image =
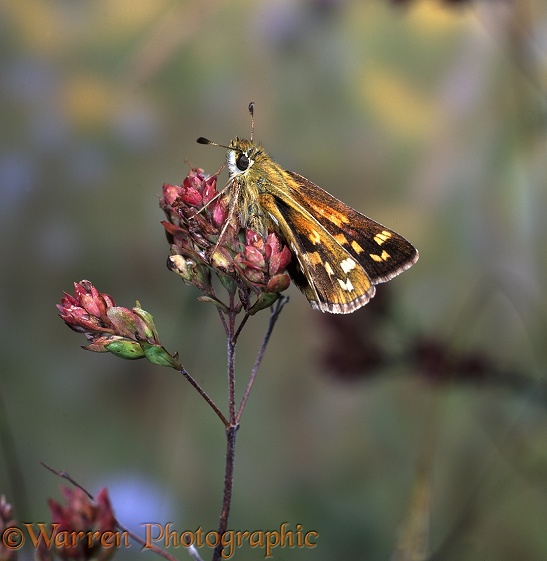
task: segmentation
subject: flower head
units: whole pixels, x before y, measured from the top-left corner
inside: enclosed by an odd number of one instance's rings
[[[287,268],[291,260],[290,250],[282,242],[276,233],[269,233],[265,239],[261,235],[239,223],[238,213],[231,211],[226,197],[216,189],[217,177],[205,175],[201,168],[192,168],[180,186],[165,184],[160,204],[168,220],[163,222],[171,248],[171,255],[168,260],[168,267],[179,275],[185,283],[195,285],[207,296],[203,299],[222,305],[216,297],[212,283],[211,272],[215,273],[227,288],[238,289],[241,302],[250,313],[271,305],[291,283]],[[250,305],[250,297],[253,293],[258,299],[254,305]]]
[[[99,292],[90,281],[83,280],[79,283],[74,283],[74,296],[66,293],[58,307],[61,319],[72,329],[85,335],[89,343],[82,348],[96,352],[110,352],[123,358],[130,359],[146,358],[153,363],[180,369],[180,364],[176,356],[169,355],[161,344],[154,324],[152,315],[141,308],[138,302],[132,310],[116,306],[112,297],[107,294]]]
[[[58,535],[62,532],[69,536],[81,536],[81,539],[67,540],[53,540],[54,547],[48,548],[45,541],[41,539],[37,552],[37,558],[41,561],[49,561],[56,558],[64,560],[78,560],[85,561],[90,560],[105,561],[110,558],[115,551],[114,547],[102,547],[100,537],[106,533],[116,531],[116,520],[114,516],[106,488],[102,489],[94,502],[89,498],[84,491],[78,488],[71,489],[63,486],[61,490],[66,502],[65,507],[51,498],[48,502],[53,522],[56,526],[53,535]]]

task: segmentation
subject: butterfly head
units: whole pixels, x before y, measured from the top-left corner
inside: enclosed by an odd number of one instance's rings
[[[230,177],[234,177],[247,173],[251,168],[257,159],[260,159],[260,156],[265,154],[261,147],[256,144],[253,140],[254,132],[254,102],[249,103],[249,112],[251,119],[251,130],[250,139],[248,140],[237,137],[232,140],[228,146],[213,142],[203,137],[197,139],[197,143],[219,146],[227,149],[227,161]]]
[[[262,149],[251,141],[236,137],[230,144],[228,147],[227,158],[227,163],[229,171],[231,177],[244,174],[250,170],[255,162],[260,159],[261,154],[263,154]]]

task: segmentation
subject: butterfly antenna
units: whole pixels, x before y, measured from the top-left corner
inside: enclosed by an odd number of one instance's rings
[[[227,149],[231,149],[230,147],[225,145],[216,143],[208,139],[203,137],[199,137],[196,141],[198,143],[206,145],[209,145],[221,147]]]
[[[249,105],[249,111],[251,122],[251,126],[250,141],[253,142],[254,130],[254,102],[250,102]]]

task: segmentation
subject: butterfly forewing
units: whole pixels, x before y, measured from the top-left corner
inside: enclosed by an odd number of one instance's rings
[[[349,313],[366,304],[376,291],[366,272],[320,223],[306,212],[278,197],[263,194],[260,198],[262,207],[268,211],[282,234],[287,240],[295,258],[291,272],[291,276],[310,302],[313,307],[324,312],[339,313]]]
[[[294,181],[289,183],[290,192],[289,196],[310,213],[344,249],[350,253],[366,271],[371,280],[375,284],[387,281],[408,268],[418,260],[418,252],[405,238],[353,209],[299,174],[292,172],[287,172]]]

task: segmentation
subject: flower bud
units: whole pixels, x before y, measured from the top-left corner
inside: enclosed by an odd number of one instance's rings
[[[127,339],[121,338],[112,339],[104,346],[105,350],[112,353],[118,357],[131,360],[143,358],[146,356],[144,351],[139,343]]]
[[[202,200],[204,206],[208,204],[218,195],[216,188],[217,180],[217,176],[210,176],[203,181],[202,186],[203,184],[202,191]]]
[[[272,251],[270,258],[269,270],[269,274],[273,276],[286,269],[290,263],[292,256],[290,251],[286,245],[280,251],[276,252]],[[268,245],[267,247],[272,247]]]
[[[267,291],[272,293],[277,292],[281,292],[285,290],[289,287],[290,283],[290,277],[288,273],[284,272],[285,273],[274,275],[276,276],[271,277],[267,284]]]
[[[198,190],[193,187],[184,187],[181,190],[181,194],[180,196],[183,202],[191,206],[199,207],[202,203],[202,197]]]
[[[115,548],[101,544],[101,536],[109,532],[115,532],[117,527],[115,517],[110,502],[106,488],[101,489],[96,500],[91,500],[81,488],[70,489],[63,486],[61,490],[66,502],[65,507],[51,498],[48,502],[54,528],[53,540],[40,540],[36,553],[38,561],[49,561],[53,559],[58,559],[78,561],[87,561],[91,559],[98,561],[106,561],[115,553]],[[90,544],[87,539],[75,540],[60,539],[56,540],[54,535],[72,535],[77,536],[82,535],[97,536],[96,540]]]
[[[152,315],[143,309],[138,301],[132,310],[114,305],[114,300],[108,295],[99,293],[89,281],[84,281],[75,284],[75,296],[65,294],[58,308],[61,312],[60,316],[70,328],[85,335],[89,343],[82,348],[95,352],[109,352],[121,358],[130,359],[146,358],[154,363],[179,369],[180,364],[177,358],[169,354],[161,345]],[[154,351],[150,351],[150,346],[158,348]]]
[[[279,293],[271,293],[261,292],[257,300],[254,304],[248,311],[249,314],[252,315],[256,314],[257,312],[270,307],[279,299],[280,295]]]
[[[107,311],[107,315],[116,333],[130,339],[137,340],[137,333],[142,338],[147,339],[142,333],[146,330],[142,320],[132,311],[126,308],[120,307],[112,307]]]
[[[224,247],[218,247],[217,250],[212,253],[210,260],[211,264],[214,268],[224,272],[233,270],[233,259],[230,254],[228,250]]]
[[[161,366],[165,366],[180,370],[182,367],[178,359],[177,355],[173,356],[168,353],[162,345],[150,344],[142,341],[141,346],[149,362]]]
[[[228,217],[228,209],[225,203],[220,199],[214,206],[212,215],[212,219],[215,226],[219,227],[225,223]]]
[[[207,292],[211,291],[211,279],[210,270],[203,265],[198,265],[194,259],[187,258],[182,255],[175,254],[168,257],[167,264],[168,268],[180,276],[186,284],[191,284],[196,286],[201,290]]]

